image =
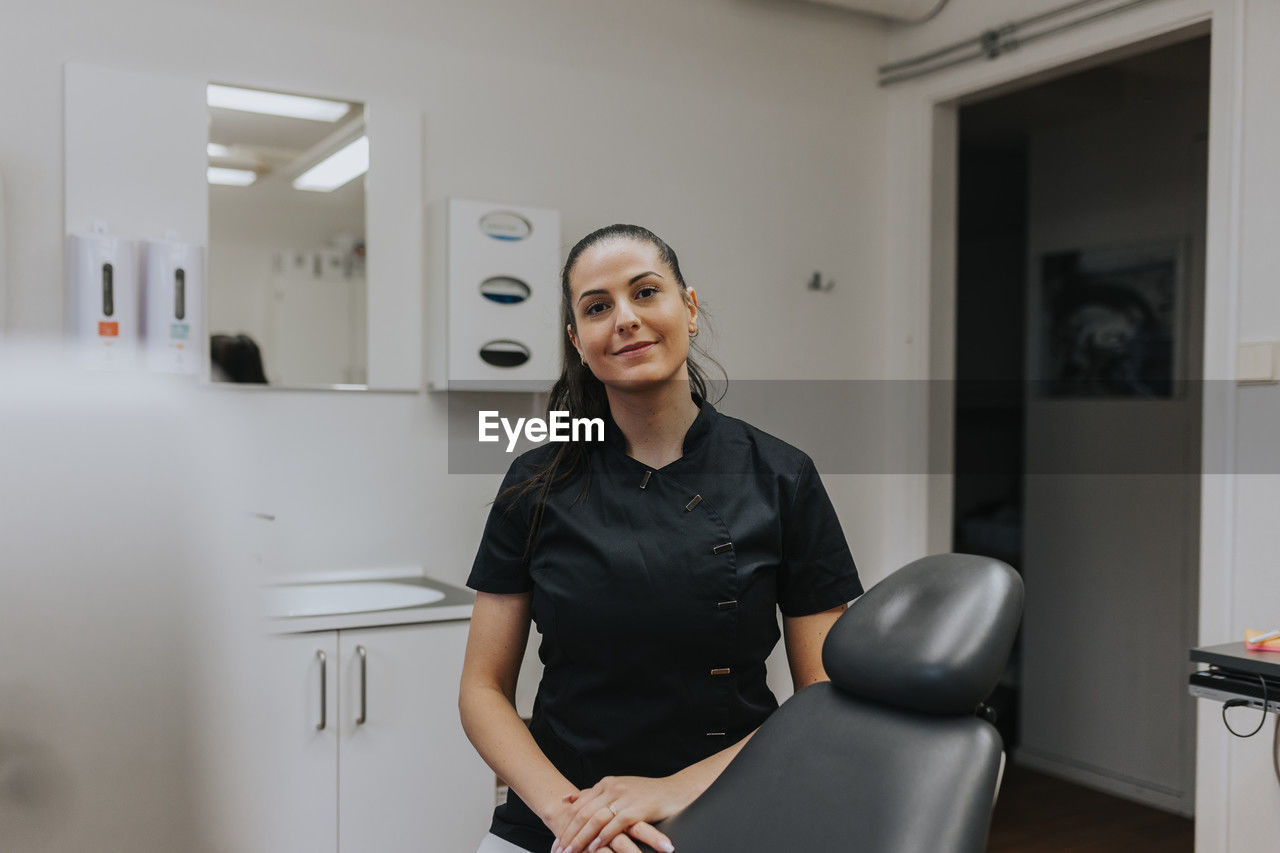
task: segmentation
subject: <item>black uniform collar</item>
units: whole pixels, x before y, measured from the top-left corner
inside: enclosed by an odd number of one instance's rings
[[[691,392],[691,398],[699,407],[699,413],[688,429],[683,439],[682,454],[687,455],[702,444],[710,430],[712,422],[717,413],[711,403],[695,392]],[[625,437],[609,412],[605,414],[605,444],[625,453],[626,442]]]

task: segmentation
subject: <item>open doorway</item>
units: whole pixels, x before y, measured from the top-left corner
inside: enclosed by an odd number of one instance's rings
[[[1198,614],[1199,494],[1210,39],[1203,35],[960,107],[958,159],[953,550],[999,557],[1021,571],[1027,591],[1023,628],[1007,673],[992,698],[1011,760],[992,830],[992,850],[1104,849],[1190,851],[1193,847],[1195,707],[1185,688],[1186,649],[1194,644]]]

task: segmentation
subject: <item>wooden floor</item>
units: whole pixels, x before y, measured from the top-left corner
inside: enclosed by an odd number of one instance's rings
[[[1193,821],[1009,764],[1007,768],[993,817],[988,847],[989,853],[1012,853],[1016,851],[1034,851],[1038,853],[1063,853],[1079,851],[1138,853],[1192,853],[1194,845]]]

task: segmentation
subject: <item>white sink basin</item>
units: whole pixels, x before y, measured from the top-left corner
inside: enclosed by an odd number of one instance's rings
[[[442,591],[423,586],[382,581],[300,584],[265,587],[267,613],[275,618],[303,617],[381,611],[422,606],[436,602],[446,596]]]

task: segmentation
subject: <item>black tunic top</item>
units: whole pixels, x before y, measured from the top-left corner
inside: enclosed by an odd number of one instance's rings
[[[524,556],[536,489],[518,500],[494,503],[466,586],[488,593],[532,593],[532,616],[543,638],[538,652],[544,668],[531,719],[531,733],[551,762],[579,789],[589,788],[606,775],[668,776],[735,743],[758,727],[778,706],[766,682],[766,660],[780,636],[775,608],[790,617],[832,609],[859,596],[863,590],[838,518],[811,459],[800,450],[736,418],[725,416],[695,393],[700,412],[684,437],[682,458],[656,470],[626,455],[622,431],[606,417],[606,441],[591,448],[589,494],[575,503],[581,481],[552,490],[530,555]],[[555,837],[512,790],[495,812],[490,832],[527,850],[547,853]],[[515,458],[499,491],[527,479],[557,451],[548,443]]]

